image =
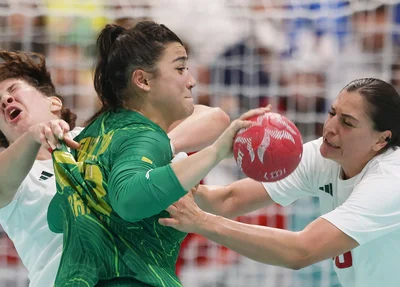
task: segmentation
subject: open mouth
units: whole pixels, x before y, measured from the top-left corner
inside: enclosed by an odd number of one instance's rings
[[[17,108],[13,108],[8,111],[8,116],[11,122],[17,119],[19,115],[20,115],[22,111],[19,109]]]

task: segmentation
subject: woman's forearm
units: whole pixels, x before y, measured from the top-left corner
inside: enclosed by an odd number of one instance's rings
[[[175,153],[184,152],[193,152],[198,151],[212,144],[230,124],[230,118],[224,111],[219,108],[214,108],[198,105],[196,105],[194,113],[190,116],[172,128],[168,133],[168,135],[175,149]]]
[[[213,145],[204,149],[199,152],[188,157],[182,160],[172,163],[171,167],[183,188],[188,191],[194,186],[198,184],[209,172],[214,166],[222,160],[222,158],[219,158],[217,151]]]
[[[41,145],[35,141],[29,133],[25,133],[20,137],[6,149],[0,153],[0,207],[7,205],[11,201],[20,185],[31,169]]]
[[[207,218],[202,223],[197,233],[205,236],[211,240],[227,247],[251,259],[267,264],[279,266],[293,269],[297,269],[302,265],[301,261],[306,255],[305,249],[301,246],[298,233],[274,228],[245,224],[227,219],[216,215],[207,214]]]

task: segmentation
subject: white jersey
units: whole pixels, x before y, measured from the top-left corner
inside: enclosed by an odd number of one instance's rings
[[[0,209],[0,223],[5,231],[13,242],[18,253],[23,263],[27,268],[29,273],[30,287],[48,287],[53,286],[58,269],[62,251],[62,234],[57,234],[50,231],[47,221],[47,210],[50,202],[56,191],[54,172],[52,159],[43,161],[35,161],[31,170],[18,189],[12,201],[6,206]],[[75,137],[83,128],[77,128],[70,132],[70,137]]]
[[[390,149],[384,153],[373,158],[364,168],[360,174],[348,180],[341,180],[341,168],[337,163],[323,158],[319,151],[322,140],[321,138],[304,145],[303,157],[299,166],[293,173],[286,178],[276,183],[263,183],[271,198],[276,202],[285,206],[304,196],[314,196],[319,197],[322,217],[330,222],[359,243],[358,247],[344,254],[333,259],[334,267],[343,286],[348,287],[383,286],[388,287],[400,286],[400,273],[398,269],[398,263],[400,259],[400,149],[394,150]]]

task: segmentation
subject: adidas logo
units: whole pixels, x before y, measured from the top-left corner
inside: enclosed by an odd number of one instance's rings
[[[327,184],[321,187],[319,187],[319,190],[323,191],[331,195],[332,196],[333,196],[332,185],[332,183],[328,183],[330,184]]]
[[[41,175],[39,179],[39,181],[43,181],[48,179],[52,177],[54,175],[50,173],[45,171],[42,171]]]

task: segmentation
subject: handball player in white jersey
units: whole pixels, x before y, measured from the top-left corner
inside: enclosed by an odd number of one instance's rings
[[[391,85],[378,79],[368,78],[352,81],[341,91],[329,110],[321,138],[305,144],[301,163],[295,171],[285,179],[275,183],[262,183],[249,179],[240,180],[225,187],[200,186],[193,196],[188,195],[167,209],[173,218],[160,219],[161,224],[174,227],[182,231],[199,233],[249,258],[268,264],[294,269],[299,269],[326,259],[331,259],[343,287],[383,286],[388,287],[400,286],[400,273],[398,269],[400,258],[400,148],[400,96]],[[286,206],[298,199],[307,196],[319,197],[322,215],[300,232],[295,232],[240,223],[224,218],[237,216],[255,210],[273,202]],[[205,211],[200,210],[196,203]]]
[[[31,287],[49,287],[54,285],[54,281],[59,265],[62,249],[62,234],[53,233],[49,230],[47,220],[47,211],[49,203],[56,191],[51,151],[57,147],[58,137],[63,137],[70,147],[75,148],[79,145],[72,140],[83,128],[75,128],[76,115],[63,106],[63,99],[56,91],[42,55],[17,52],[0,51],[0,146],[6,149],[0,153],[0,224],[13,242],[23,263],[27,268]],[[183,151],[190,152],[200,149],[214,141],[229,124],[229,118],[221,109],[201,106],[195,106],[195,112],[184,121],[174,124],[170,129],[169,135],[177,153]],[[197,137],[198,133],[205,136]]]

